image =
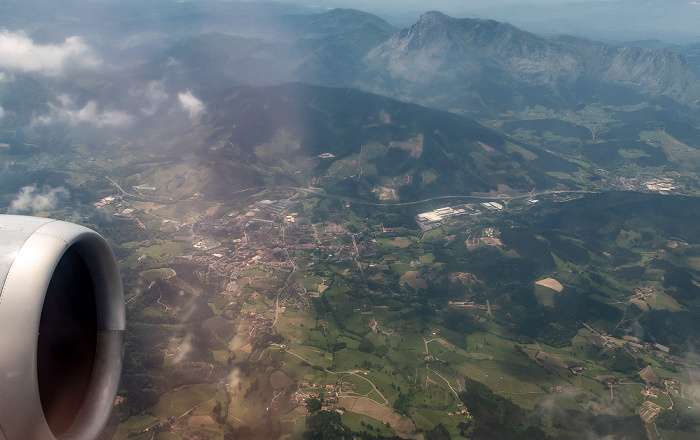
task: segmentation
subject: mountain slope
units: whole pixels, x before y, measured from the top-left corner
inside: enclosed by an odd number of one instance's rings
[[[264,17],[251,16],[250,23],[240,16],[228,31],[214,25],[215,31],[189,37],[175,45],[163,62],[175,59],[188,87],[210,89],[244,85],[258,86],[297,81],[333,87],[351,87],[433,107],[458,112],[492,116],[500,112],[538,105],[556,109],[570,109],[582,104],[598,102],[614,105],[636,104],[651,96],[663,96],[683,105],[697,106],[700,99],[700,81],[695,64],[687,61],[683,53],[662,49],[614,46],[569,36],[541,37],[521,30],[509,24],[490,20],[452,18],[437,12],[426,12],[417,23],[399,32],[377,16],[354,10],[336,9],[319,14]]]
[[[557,187],[558,181],[549,175],[548,171],[575,172],[579,166],[541,150],[512,141],[468,118],[349,89],[326,88],[301,84],[289,84],[273,87],[236,89],[208,101],[209,115],[206,126],[213,127],[208,145],[223,145],[205,152],[206,161],[217,165],[223,175],[215,179],[216,185],[229,182],[211,191],[221,194],[232,187],[241,188],[241,181],[232,182],[224,163],[248,163],[260,172],[255,184],[265,181],[278,184],[321,186],[330,192],[351,197],[390,200],[414,200],[421,197],[486,192],[505,186],[520,191]],[[317,158],[325,152],[334,157]]]
[[[324,36],[342,34],[356,30],[369,25],[378,29],[387,34],[393,34],[396,30],[394,27],[376,15],[353,9],[347,9],[337,8],[323,13],[288,16],[282,27],[286,29],[290,35],[295,35],[300,38],[304,38]]]
[[[695,103],[700,97],[700,81],[680,55],[666,50],[631,48],[621,48],[572,37],[543,38],[521,30],[511,25],[490,20],[456,19],[437,12],[428,12],[415,24],[399,33],[369,52],[366,58],[368,70],[362,80],[367,85],[380,83],[389,93],[397,95],[407,88],[415,90],[420,99],[431,101],[430,94],[445,96],[451,89],[455,106],[459,100],[466,99],[486,107],[507,108],[527,100],[534,93],[543,94],[539,99],[552,105],[574,105],[585,96],[582,85],[586,83],[606,83],[633,88],[641,93],[665,95],[685,104]]]
[[[178,61],[178,73],[182,80],[190,84],[197,83],[199,87],[211,90],[241,85],[261,86],[296,81],[332,86],[347,86],[353,83],[358,74],[363,70],[363,59],[369,50],[388,39],[396,30],[379,17],[359,11],[347,9],[335,9],[321,14],[293,15],[270,17],[252,17],[250,23],[234,26],[226,32],[212,32],[189,37],[173,47],[162,63],[168,63],[173,59]],[[264,29],[249,33],[249,27],[256,23]]]

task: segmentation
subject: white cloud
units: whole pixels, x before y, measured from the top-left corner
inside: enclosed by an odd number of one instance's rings
[[[4,108],[3,110],[2,106],[0,106],[0,119],[3,118],[5,113],[4,112]]]
[[[185,337],[180,343],[178,347],[179,352],[179,356],[178,361],[184,357],[186,359],[194,347],[193,344],[194,337],[192,333],[188,333]]]
[[[68,198],[69,194],[68,190],[63,187],[52,188],[50,187],[43,188],[42,191],[38,191],[36,185],[31,185],[23,187],[12,202],[7,212],[10,214],[15,214],[19,213],[44,211],[53,209],[61,199]]]
[[[124,125],[130,123],[132,119],[130,115],[125,112],[117,110],[99,110],[96,101],[88,101],[82,108],[75,108],[72,101],[68,95],[62,95],[58,97],[60,105],[49,103],[50,111],[49,115],[39,116],[34,119],[32,125],[46,125],[57,122],[63,122],[75,125],[86,123],[98,126],[98,127]]]
[[[38,45],[22,32],[14,33],[5,29],[0,31],[0,68],[16,70],[27,72],[39,72],[51,75],[55,75],[61,72],[67,64],[74,64],[87,67],[95,66],[100,63],[94,56],[89,46],[84,43],[80,37],[69,37],[60,45]]]
[[[201,115],[205,110],[204,104],[192,94],[192,92],[188,90],[187,92],[183,93],[179,93],[178,97],[181,105],[184,110],[188,112],[190,118],[195,118]]]
[[[228,383],[228,388],[231,390],[236,389],[241,381],[241,373],[239,369],[238,368],[234,368],[227,377]]]
[[[180,363],[183,359],[187,361],[187,358],[194,348],[193,341],[194,341],[194,337],[192,333],[187,333],[183,339],[179,343],[175,343],[171,342],[169,348],[169,352],[174,354],[176,356],[170,360],[175,363]]]
[[[141,108],[142,113],[149,116],[153,115],[157,110],[159,106],[167,100],[169,96],[165,89],[163,81],[154,81],[149,82],[144,89],[131,90],[131,95],[135,97],[144,99],[144,104]]]

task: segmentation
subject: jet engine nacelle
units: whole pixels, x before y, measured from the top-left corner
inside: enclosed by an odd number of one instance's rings
[[[92,230],[70,223],[48,219],[22,216],[0,215],[0,440],[95,439],[103,429],[114,406],[122,365],[125,322],[123,290],[114,254],[103,238]]]

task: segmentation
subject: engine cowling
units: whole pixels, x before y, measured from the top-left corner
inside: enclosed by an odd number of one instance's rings
[[[0,440],[57,439],[95,439],[103,429],[113,408],[122,366],[125,323],[124,298],[118,267],[112,249],[98,233],[81,226],[56,220],[23,216],[0,215],[0,370]]]

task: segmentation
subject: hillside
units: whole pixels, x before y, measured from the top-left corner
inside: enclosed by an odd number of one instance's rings
[[[224,174],[224,161],[255,164],[267,170],[274,170],[274,181],[278,184],[311,185],[325,188],[327,192],[358,198],[385,198],[392,201],[483,192],[506,188],[516,191],[556,188],[559,182],[546,172],[575,172],[579,166],[545,151],[510,139],[466,117],[401,102],[351,89],[324,88],[296,83],[273,87],[236,89],[210,101],[210,116],[204,125],[213,127],[209,146],[226,137],[227,141],[222,148],[208,151],[200,157],[217,164]],[[324,153],[330,153],[333,157],[317,158]],[[229,181],[224,175],[215,182]]]
[[[368,70],[363,78],[367,86],[382,84],[386,92],[396,95],[405,94],[407,90],[415,90],[415,98],[447,108],[474,109],[477,102],[483,107],[500,110],[527,105],[541,104],[550,107],[571,107],[590,100],[589,91],[604,83],[621,89],[630,88],[640,94],[668,96],[681,103],[694,104],[700,97],[700,81],[680,55],[666,50],[611,46],[579,38],[564,36],[545,38],[523,31],[509,24],[483,19],[454,19],[438,12],[428,12],[414,25],[402,31],[369,52],[366,58]],[[605,98],[612,104],[619,104],[614,94]],[[471,103],[460,105],[459,100]]]
[[[491,117],[500,112],[539,105],[560,110],[598,102],[617,106],[663,95],[678,104],[697,107],[700,89],[694,45],[654,49],[647,44],[616,46],[564,35],[543,37],[519,29],[509,24],[485,19],[453,18],[438,12],[427,12],[411,27],[398,31],[379,17],[356,10],[337,9],[318,14],[267,14],[244,10],[244,14],[222,11],[221,17],[231,16],[230,26],[205,14],[198,18],[196,28],[180,30],[186,37],[168,47],[169,59],[177,61],[190,86],[212,89],[234,85],[266,85],[297,81],[334,87],[352,87],[446,110]],[[205,76],[199,74],[204,64],[210,70]]]

